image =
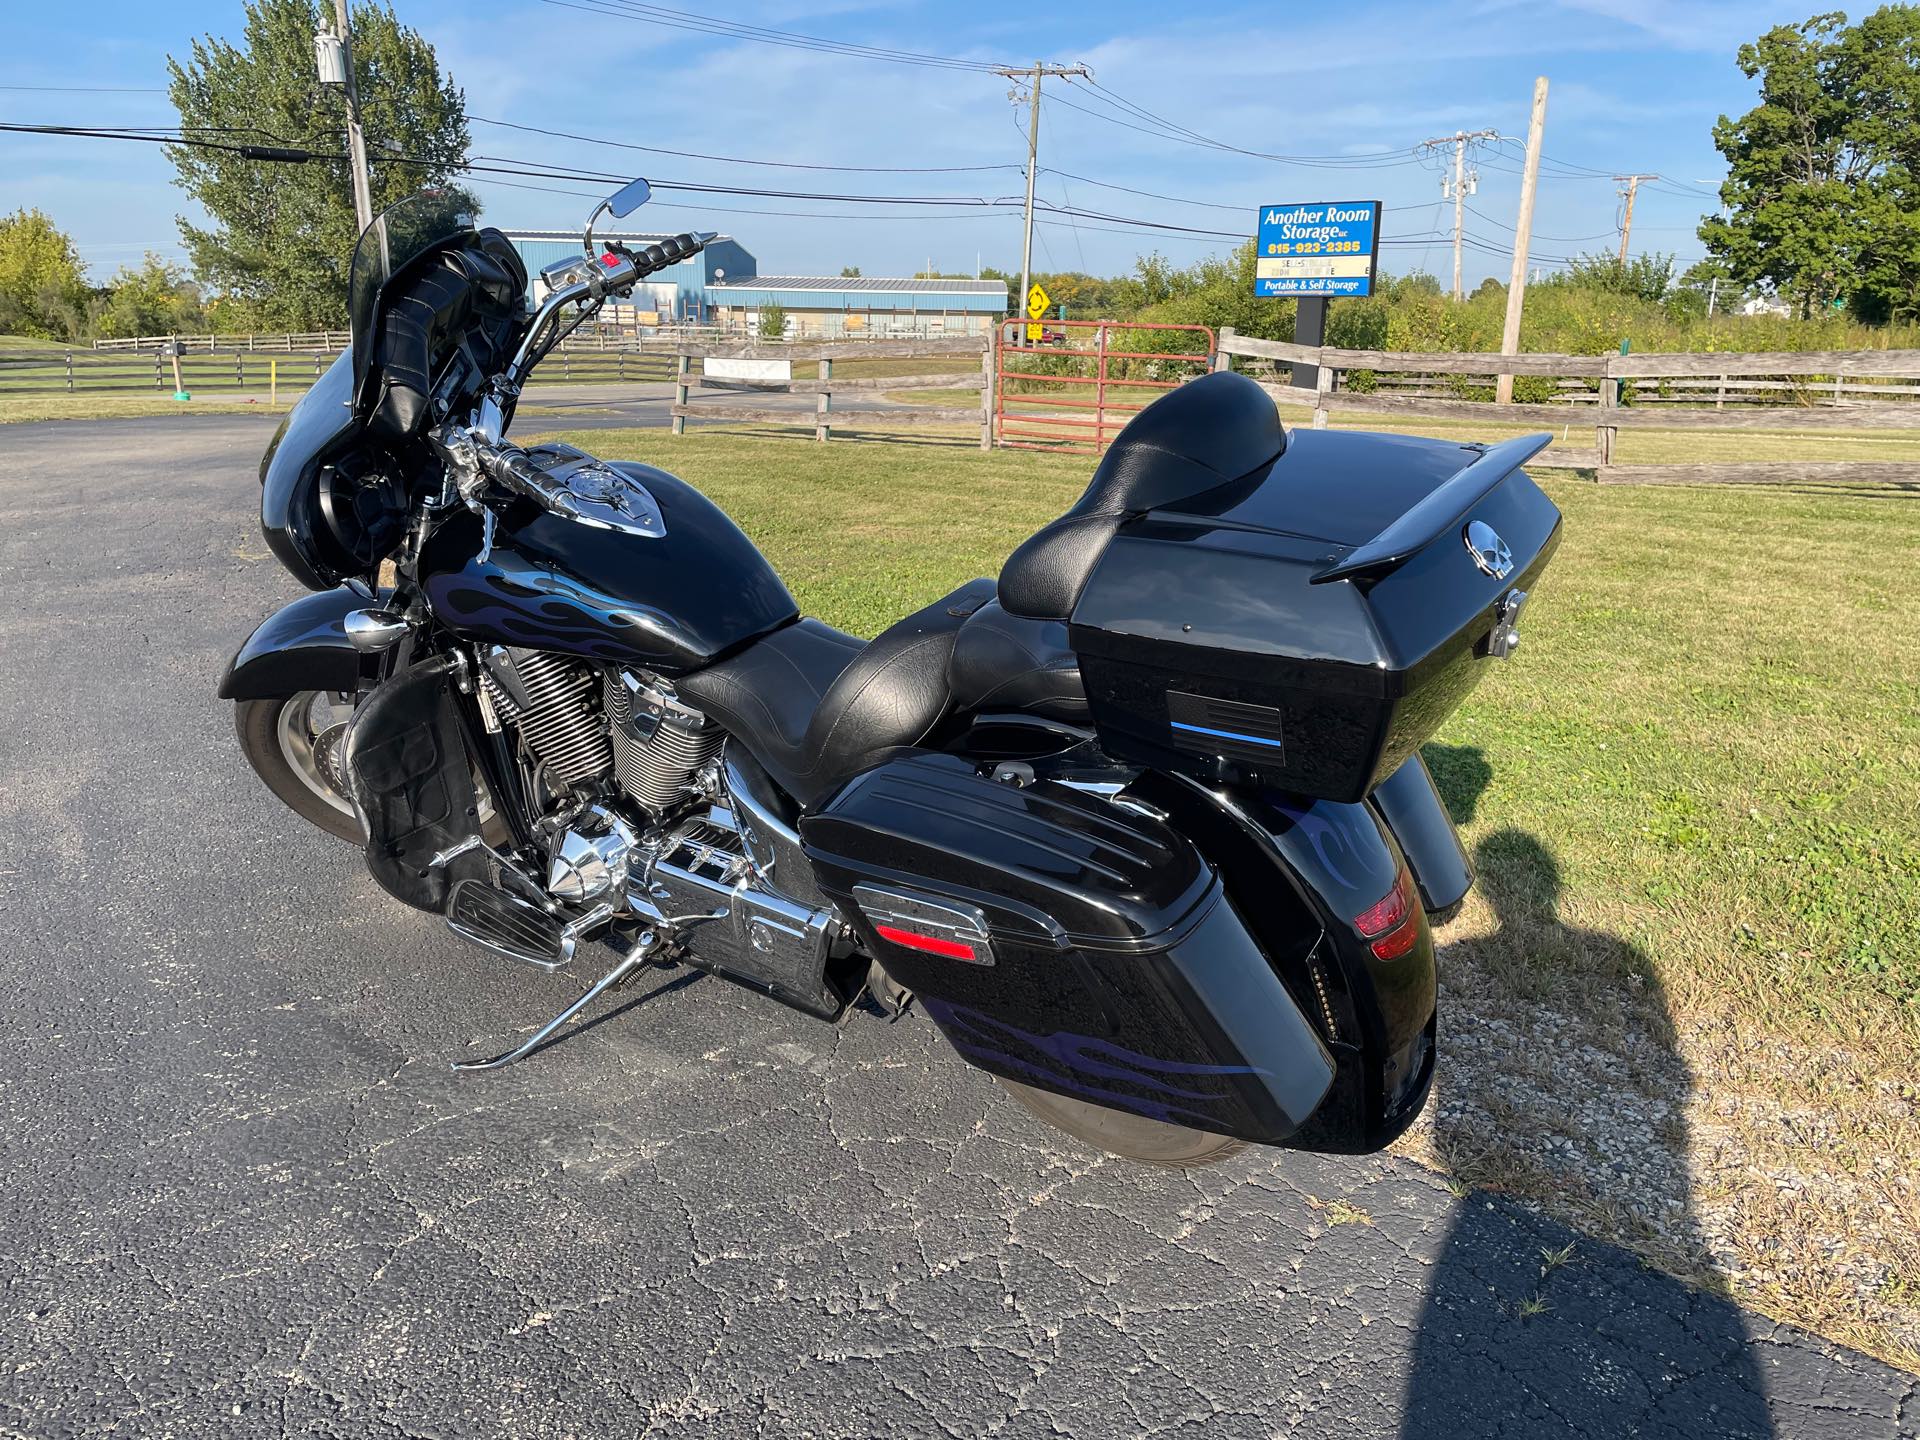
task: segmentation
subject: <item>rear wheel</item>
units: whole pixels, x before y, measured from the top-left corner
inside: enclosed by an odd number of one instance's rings
[[[354,844],[363,843],[363,833],[345,787],[342,753],[347,725],[353,714],[353,696],[331,692],[303,691],[289,696],[238,702],[236,709],[236,729],[244,755],[268,788],[292,810],[328,833]]]
[[[1037,1119],[1092,1148],[1139,1163],[1170,1168],[1197,1168],[1221,1162],[1245,1148],[1244,1141],[1110,1109],[996,1076],[998,1083]]]

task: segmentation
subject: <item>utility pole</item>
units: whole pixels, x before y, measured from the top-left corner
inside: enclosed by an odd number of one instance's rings
[[[1546,76],[1540,76],[1535,81],[1515,238],[1514,251],[1507,294],[1502,343],[1502,355],[1518,354],[1525,290],[1527,284],[1530,237],[1541,154],[1549,84]],[[1513,377],[1510,373],[1501,373],[1496,381],[1496,404],[1512,403]]]
[[[1615,180],[1624,184],[1626,188],[1619,193],[1624,197],[1625,203],[1621,237],[1618,255],[1619,264],[1624,268],[1627,259],[1635,199],[1638,186],[1642,181],[1651,181],[1660,178],[1657,174],[1614,175]]]
[[[1016,84],[1023,80],[1031,82],[1030,117],[1028,129],[1029,151],[1027,169],[1021,287],[1012,307],[1024,315],[1031,284],[1031,263],[1038,138],[1040,119],[1041,83],[1044,76],[1092,78],[1085,65],[1065,67],[1037,61],[1033,67],[1023,70],[1004,69],[996,72],[1016,82],[1008,97],[1016,102],[1021,98]],[[1020,331],[1023,345],[1026,332],[1024,325]]]
[[[1479,130],[1474,132],[1456,132],[1453,136],[1430,139],[1422,143],[1422,149],[1438,149],[1450,145],[1454,148],[1452,181],[1442,181],[1443,196],[1454,199],[1453,281],[1452,294],[1456,301],[1463,300],[1463,255],[1464,199],[1466,194],[1477,192],[1477,173],[1468,174],[1465,164],[1467,146],[1475,141],[1497,139],[1499,132],[1492,130]]]
[[[354,202],[358,229],[363,232],[372,224],[373,212],[364,135],[360,119],[351,47],[349,0],[334,0],[336,31],[340,44],[343,79],[333,82],[342,84],[347,110],[347,133]],[[322,83],[329,83],[323,61]]]

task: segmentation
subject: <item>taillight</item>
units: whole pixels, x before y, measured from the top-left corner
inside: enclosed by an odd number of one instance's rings
[[[1394,885],[1382,899],[1355,917],[1353,923],[1360,934],[1371,942],[1371,948],[1377,959],[1388,960],[1398,958],[1412,949],[1418,940],[1420,911],[1414,881],[1404,863],[1399,870]]]

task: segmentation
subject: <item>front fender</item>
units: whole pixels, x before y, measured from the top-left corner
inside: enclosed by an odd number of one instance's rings
[[[366,590],[344,585],[334,589],[305,595],[270,615],[239,649],[230,662],[217,690],[220,698],[235,700],[278,698],[308,690],[353,692],[359,683],[361,655],[347,639],[344,624],[346,615],[375,603]]]

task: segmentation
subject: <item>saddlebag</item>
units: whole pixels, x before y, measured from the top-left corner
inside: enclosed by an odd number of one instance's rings
[[[1540,435],[1485,448],[1383,435],[1298,430],[1257,489],[1211,491],[1130,519],[1110,541],[1072,611],[1069,631],[1103,750],[1118,758],[1215,781],[1337,801],[1358,801],[1402,766],[1516,641],[1519,609],[1559,540],[1559,511],[1519,467],[1550,439]]]
[[[922,754],[897,759],[854,778],[832,801],[799,822],[803,844],[823,890],[836,901],[889,977],[910,991],[969,1063],[1013,1080],[1159,1120],[1264,1143],[1280,1142],[1306,1123],[1332,1083],[1335,1065],[1209,865],[1183,836],[1147,814],[1050,780],[1018,787],[981,776],[973,764],[950,755]]]

